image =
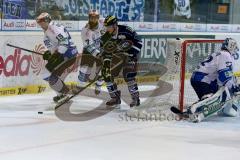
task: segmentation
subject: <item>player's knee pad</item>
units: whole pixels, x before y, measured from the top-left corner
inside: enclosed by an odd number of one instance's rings
[[[137,71],[136,70],[132,70],[124,69],[123,72],[123,77],[126,82],[128,82],[134,80],[135,80],[136,74],[137,76]]]
[[[54,75],[51,75],[49,78],[49,84],[52,89],[58,92],[62,92],[63,89],[65,85],[62,80],[58,77]]]
[[[60,78],[57,76],[52,74],[52,76],[51,74],[48,80],[50,86],[54,85],[58,80]]]
[[[221,112],[223,113],[223,115],[232,117],[236,117],[239,116],[239,105],[240,104],[236,103],[232,102],[234,103],[230,102],[225,104],[224,104],[223,108]]]
[[[79,73],[78,78],[81,83],[84,83],[88,81],[90,75],[89,71],[89,67],[87,66],[82,66],[80,69]]]
[[[86,66],[88,65],[84,65],[80,67],[79,71],[86,74],[90,74],[91,72],[92,67]]]
[[[132,80],[133,78],[134,80],[137,74],[137,72],[127,72],[129,73],[124,73],[124,75],[123,76],[125,81],[127,82]]]
[[[102,86],[104,84],[104,80],[102,79],[98,79],[95,84],[98,86]]]

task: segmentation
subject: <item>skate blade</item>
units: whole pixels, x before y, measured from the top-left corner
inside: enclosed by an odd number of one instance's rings
[[[121,105],[119,104],[115,104],[117,105],[113,105],[109,106],[111,105],[106,105],[106,108],[109,109],[121,109]]]

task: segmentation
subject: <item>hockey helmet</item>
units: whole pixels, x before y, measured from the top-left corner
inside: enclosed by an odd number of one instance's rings
[[[105,18],[104,22],[104,26],[107,26],[105,27],[110,26],[116,24],[117,24],[118,21],[116,17],[111,15],[109,15]]]
[[[222,50],[226,50],[230,52],[232,54],[236,54],[239,50],[239,48],[237,44],[237,41],[231,38],[226,38],[222,44],[221,48]]]
[[[49,22],[47,23],[51,22],[52,19],[49,13],[45,12],[41,13],[36,19],[37,23],[44,22]]]
[[[98,17],[99,19],[99,14],[97,10],[90,10],[88,16],[89,14],[89,18],[92,17]]]

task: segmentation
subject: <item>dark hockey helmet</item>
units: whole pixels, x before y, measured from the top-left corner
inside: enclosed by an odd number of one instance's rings
[[[237,41],[232,38],[226,38],[222,44],[221,48],[222,50],[226,50],[230,52],[232,54],[236,54],[239,50],[239,48],[237,44]]]
[[[105,18],[104,22],[104,26],[107,26],[105,27],[110,26],[116,24],[117,24],[118,21],[116,17],[111,15],[109,15]]]
[[[45,12],[41,13],[36,19],[37,23],[43,22],[47,22],[50,23],[52,19],[49,13]]]

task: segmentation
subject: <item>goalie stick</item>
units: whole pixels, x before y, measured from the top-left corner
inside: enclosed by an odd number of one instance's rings
[[[170,109],[172,113],[173,112],[175,114],[176,114],[182,119],[188,119],[189,117],[189,113],[187,111],[183,112],[178,108],[174,106],[173,105]]]

